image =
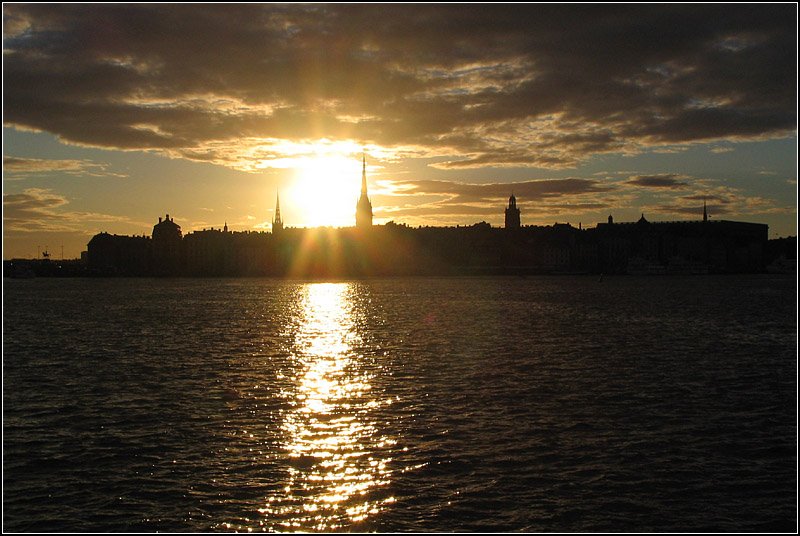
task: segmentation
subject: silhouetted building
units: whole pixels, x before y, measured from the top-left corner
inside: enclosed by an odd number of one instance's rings
[[[704,206],[704,220],[649,223],[643,215],[636,223],[618,223],[598,224],[596,230],[597,235],[599,270],[608,273],[655,274],[664,273],[718,273],[759,272],[765,269],[765,248],[768,238],[768,225],[762,224],[719,220],[713,221],[707,219],[707,210]]]
[[[273,234],[280,233],[283,229],[283,223],[281,218],[279,198],[279,193],[276,193],[276,203],[275,214],[272,223],[272,230]]]
[[[94,236],[87,245],[87,261],[89,273],[96,275],[113,275],[136,276],[150,275],[151,271],[152,243],[150,238],[143,236],[119,236],[103,232]]]
[[[153,227],[153,238],[121,236],[100,233],[92,238],[87,247],[90,273],[98,275],[146,275],[331,277],[381,275],[413,275],[564,273],[674,274],[763,272],[771,259],[783,256],[783,260],[773,267],[774,271],[785,270],[791,260],[784,250],[767,250],[768,226],[763,224],[709,220],[705,205],[702,221],[650,222],[643,215],[635,222],[614,222],[613,218],[590,229],[559,223],[548,226],[520,226],[515,197],[511,196],[506,214],[506,229],[494,228],[484,221],[470,226],[413,228],[392,223],[380,226],[371,226],[371,207],[365,193],[366,204],[357,228],[283,229],[277,197],[273,232],[229,232],[227,227],[193,232],[183,236],[178,225],[168,216]]]
[[[367,193],[366,167],[364,155],[362,162],[362,175],[361,192],[360,197],[357,203],[356,214],[356,226],[362,228],[371,227],[373,218],[372,206]]]
[[[233,271],[234,253],[232,242],[233,233],[227,232],[227,226],[221,230],[212,228],[208,230],[197,231],[187,234],[183,241],[183,246],[185,265],[182,271],[188,275],[202,275],[213,276],[232,275]]]
[[[508,206],[505,210],[505,229],[520,229],[520,210],[521,209],[517,208],[515,195],[514,197],[513,192],[510,197]]]
[[[159,243],[179,242],[182,237],[181,229],[180,226],[174,223],[174,219],[170,218],[167,213],[165,219],[159,218],[158,224],[154,225],[153,230],[152,237],[155,242]]]
[[[152,235],[153,247],[153,259],[154,265],[152,269],[156,275],[178,275],[180,267],[182,237],[181,228],[167,214],[163,221],[159,216],[159,223],[154,226]]]

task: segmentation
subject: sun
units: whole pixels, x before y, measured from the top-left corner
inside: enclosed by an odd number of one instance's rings
[[[325,226],[342,227],[354,225],[356,204],[360,193],[361,175],[361,162],[352,155],[338,154],[323,154],[298,159],[292,185],[286,193],[287,203],[291,203],[294,212],[302,221],[294,222],[286,221],[289,225],[310,227]],[[285,194],[281,193],[282,200]]]

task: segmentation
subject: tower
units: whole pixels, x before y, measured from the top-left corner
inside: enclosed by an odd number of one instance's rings
[[[520,209],[516,205],[516,199],[512,192],[512,194],[509,199],[509,204],[505,211],[505,229],[520,229]]]
[[[152,233],[152,251],[154,264],[153,271],[154,275],[175,275],[180,271],[181,250],[183,241],[181,229],[167,213],[163,220],[159,216],[159,223],[154,225]]]
[[[373,216],[371,203],[368,197],[367,190],[366,171],[365,156],[362,156],[362,175],[361,194],[358,200],[356,210],[356,226],[367,228],[372,226],[372,222]]]
[[[707,210],[706,201],[704,198],[703,215],[703,222],[707,222],[708,220],[708,215]]]
[[[276,205],[274,218],[272,222],[272,230],[273,234],[280,233],[283,229],[283,223],[281,217],[280,210],[279,197],[279,193],[276,193]]]

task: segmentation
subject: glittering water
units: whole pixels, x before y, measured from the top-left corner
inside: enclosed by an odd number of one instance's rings
[[[3,322],[4,450],[3,528],[8,531],[198,531],[221,530],[316,531],[794,531],[796,527],[796,284],[793,276],[734,276],[679,278],[496,278],[396,279],[325,283],[248,280],[45,280],[5,280]]]

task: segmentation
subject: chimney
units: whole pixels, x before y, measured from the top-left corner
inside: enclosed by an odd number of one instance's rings
[[[160,217],[157,219],[159,220],[159,224],[162,223],[162,218]]]

